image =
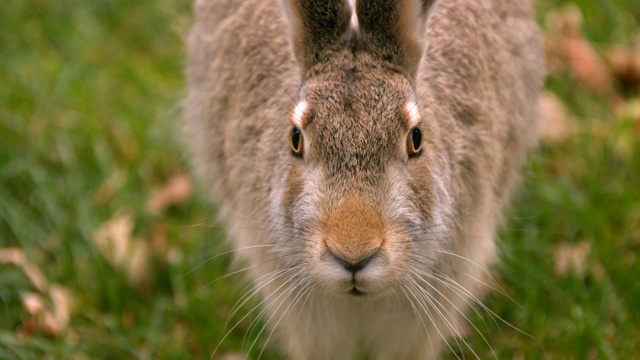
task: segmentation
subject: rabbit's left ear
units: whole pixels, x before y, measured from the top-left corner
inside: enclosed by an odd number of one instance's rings
[[[369,52],[402,68],[415,78],[423,54],[426,46],[425,37],[427,19],[437,0],[356,0],[356,7],[361,44]]]

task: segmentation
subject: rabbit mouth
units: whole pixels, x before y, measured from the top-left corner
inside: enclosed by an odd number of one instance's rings
[[[357,297],[362,297],[367,295],[367,293],[358,289],[355,285],[354,287],[349,290],[348,293],[350,295]]]

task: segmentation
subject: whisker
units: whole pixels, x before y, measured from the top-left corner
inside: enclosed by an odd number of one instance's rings
[[[445,299],[474,329],[480,336],[483,340],[490,348],[495,358],[497,358],[497,355],[493,349],[488,341],[482,333],[464,313],[462,310],[461,310],[446,296],[434,286],[420,276],[421,275],[428,277],[439,282],[444,285],[446,285],[434,277],[430,274],[412,266],[414,273],[422,282],[428,286],[434,291],[439,294],[441,298]],[[469,305],[470,305],[464,297],[460,297]],[[473,350],[472,351],[477,356]]]
[[[252,332],[252,328],[258,327],[258,320],[265,315],[273,305],[272,304],[276,303],[278,304],[270,316],[266,319],[264,324],[247,351],[247,354],[250,353],[255,344],[268,325],[269,321],[273,318],[274,314],[278,311],[286,299],[294,292],[296,288],[296,284],[301,281],[295,277],[303,271],[301,269],[286,281],[287,288],[283,291],[273,300],[266,304],[250,325],[247,331],[243,340],[243,348],[248,334]],[[284,296],[283,301],[279,300]],[[291,285],[290,282],[293,282],[294,285]]]
[[[277,288],[270,294],[263,299],[238,321],[231,329],[227,331],[214,350],[210,358],[213,359],[213,357],[221,345],[224,341],[231,333],[234,330],[249,316],[257,309],[260,307],[273,296],[273,294],[280,290],[284,286],[288,283],[285,282]],[[285,269],[291,271],[296,268]],[[276,279],[272,279],[269,283],[275,280]],[[278,277],[283,275],[281,273]],[[268,285],[264,285],[263,288]],[[243,304],[246,303],[247,299]]]
[[[422,294],[424,299],[428,301],[431,306],[436,312],[444,322],[445,326],[450,330],[452,334],[456,334],[456,321],[451,314],[449,314],[444,305],[424,289],[415,282],[415,278],[412,278],[412,281],[417,290]],[[460,345],[460,341],[479,359],[478,355],[474,352],[470,345],[464,338],[454,337],[454,338],[460,350],[463,347]],[[420,277],[412,271],[411,274],[420,279]]]
[[[306,285],[301,292],[300,290],[296,295],[291,301],[276,323],[273,327],[275,329],[277,328],[281,321],[291,308],[295,306],[300,300],[305,293],[304,289],[308,288]],[[270,340],[274,332],[271,332],[267,338],[259,354],[258,359],[260,359]],[[265,323],[265,327],[271,320],[271,316]],[[298,283],[298,284],[304,281],[305,277],[301,278]],[[279,309],[281,304],[276,310],[275,308],[274,314]],[[299,285],[294,285],[292,291]],[[264,326],[263,329],[264,331]]]
[[[431,313],[420,300],[418,296],[420,293],[419,287],[411,277],[409,281],[405,282],[406,286],[408,287],[409,293],[415,299],[418,304],[422,309],[429,319],[433,327],[446,345],[456,357],[459,360],[461,359],[455,352],[451,346],[446,340],[446,337],[442,333],[431,315]],[[426,298],[427,302],[431,304],[430,298]],[[418,294],[414,293],[418,290]]]
[[[184,277],[192,273],[198,269],[205,264],[215,259],[225,255],[234,253],[240,251],[252,249],[268,247],[272,247],[276,245],[262,244],[264,245],[254,245],[236,249],[228,250],[213,256],[203,261],[187,272],[181,275]]]

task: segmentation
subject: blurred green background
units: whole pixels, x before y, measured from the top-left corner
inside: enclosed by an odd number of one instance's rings
[[[184,40],[192,20],[190,0],[57,0],[4,0],[0,12],[0,359],[207,359],[231,326],[224,326],[244,287],[240,275],[225,276],[230,260],[222,243],[223,232],[214,221],[215,208],[206,201],[207,196],[184,176],[189,172],[180,132],[181,102],[184,96]],[[495,291],[484,300],[494,314],[479,309],[469,312],[474,325],[466,324],[463,338],[452,341],[445,358],[640,359],[640,261],[636,260],[640,242],[640,91],[634,69],[640,69],[640,0],[589,0],[565,1],[537,0],[536,10],[547,37],[550,74],[547,84],[547,115],[541,147],[532,154],[521,188],[500,234],[501,263],[495,267]],[[215,357],[246,351],[257,338],[250,355],[257,359],[267,339],[252,316],[238,322],[256,304],[249,302],[228,324],[239,324],[222,343]],[[279,358],[272,339],[262,358]]]

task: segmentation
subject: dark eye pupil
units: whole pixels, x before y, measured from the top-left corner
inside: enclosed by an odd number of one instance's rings
[[[414,151],[419,151],[422,145],[422,133],[420,129],[418,128],[414,128],[411,133]]]
[[[292,146],[295,151],[299,151],[300,149],[300,143],[301,131],[297,128],[293,128],[291,134],[291,140]]]

